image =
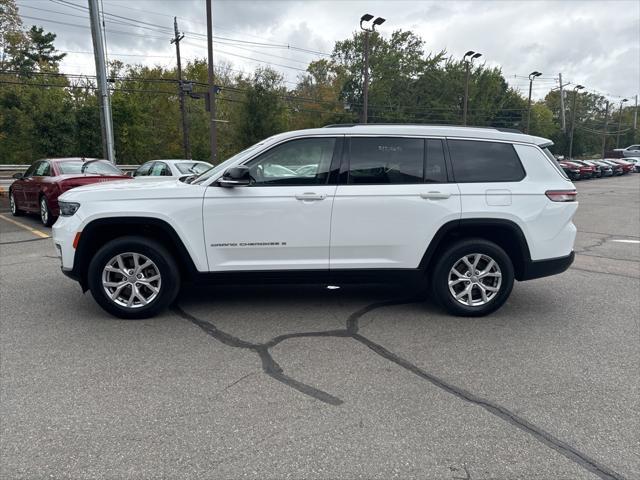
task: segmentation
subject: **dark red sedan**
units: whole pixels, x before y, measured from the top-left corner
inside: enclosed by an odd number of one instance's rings
[[[46,226],[52,226],[59,214],[58,197],[67,190],[80,186],[107,181],[132,179],[108,161],[95,159],[73,158],[60,158],[58,159],[44,159],[34,162],[24,174],[18,173],[14,175],[15,180],[10,187],[9,196],[11,212],[15,217],[25,213],[39,213],[42,223]]]

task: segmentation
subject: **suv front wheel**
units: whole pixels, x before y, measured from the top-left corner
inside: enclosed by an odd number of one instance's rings
[[[461,316],[481,316],[489,314],[502,306],[509,296],[513,286],[514,278],[514,272],[512,263],[509,257],[502,248],[492,242],[478,238],[459,241],[445,250],[435,266],[431,281],[432,292],[437,301],[450,313]]]
[[[170,305],[178,293],[180,285],[180,274],[174,259],[164,246],[148,238],[131,236],[112,240],[99,249],[89,264],[88,273],[88,282],[92,295],[100,306],[111,314],[124,319],[138,319],[152,317]]]

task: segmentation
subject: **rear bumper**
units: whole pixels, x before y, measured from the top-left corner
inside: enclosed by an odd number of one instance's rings
[[[522,281],[535,279],[558,274],[567,270],[574,261],[575,253],[572,251],[568,256],[550,259],[527,262],[524,266],[523,273],[519,280]]]

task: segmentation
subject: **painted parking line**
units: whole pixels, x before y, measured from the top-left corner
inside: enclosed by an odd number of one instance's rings
[[[28,231],[34,235],[41,238],[49,238],[52,237],[48,234],[39,230],[33,228],[28,225],[22,223],[12,219],[0,214],[0,218],[6,221],[24,229]]]
[[[640,240],[621,239],[613,239],[612,242],[625,243],[636,244],[640,244]]]

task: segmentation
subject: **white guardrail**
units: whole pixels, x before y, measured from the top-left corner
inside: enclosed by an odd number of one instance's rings
[[[16,164],[12,165],[8,165],[0,164],[0,196],[6,196],[10,185],[14,181],[13,174],[26,171],[30,164],[20,165]],[[118,168],[125,172],[133,171],[140,166],[138,165],[117,165]]]

